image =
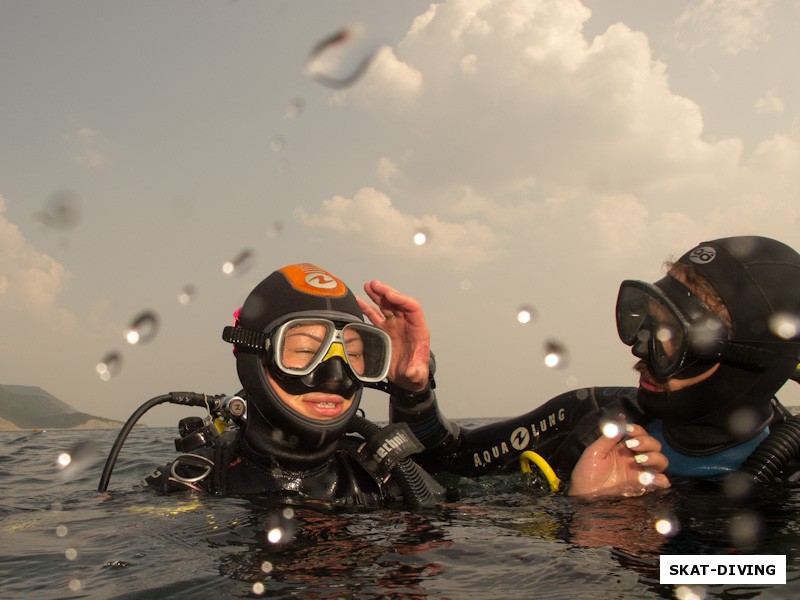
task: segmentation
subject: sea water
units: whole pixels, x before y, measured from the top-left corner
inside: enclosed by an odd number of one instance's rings
[[[432,510],[329,511],[323,508],[262,506],[245,500],[186,494],[166,498],[137,487],[142,477],[174,455],[175,429],[135,428],[123,447],[105,495],[96,491],[105,458],[118,433],[111,430],[22,432],[0,432],[0,540],[0,598],[261,598],[454,598],[792,598],[800,595],[800,487],[780,488],[745,502],[728,500],[713,488],[680,489],[640,497],[589,501],[547,494],[519,473],[469,480],[451,477],[446,483],[459,489],[462,499]],[[786,585],[660,585],[659,556],[666,554],[785,554],[788,578]]]

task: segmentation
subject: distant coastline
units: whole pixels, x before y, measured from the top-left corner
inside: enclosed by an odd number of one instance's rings
[[[122,422],[78,411],[38,386],[28,386],[0,384],[0,431],[32,431],[50,429],[117,429],[123,426]]]

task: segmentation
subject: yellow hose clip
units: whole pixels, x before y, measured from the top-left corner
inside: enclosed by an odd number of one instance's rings
[[[532,451],[525,451],[519,456],[520,466],[522,473],[531,473],[531,463],[535,464],[541,471],[547,480],[552,492],[557,492],[561,482],[553,469],[542,456]]]

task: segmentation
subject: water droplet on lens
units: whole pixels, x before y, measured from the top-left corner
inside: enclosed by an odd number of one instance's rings
[[[652,472],[648,471],[641,471],[638,476],[639,481],[642,485],[647,486],[651,485],[655,481],[655,476]]]
[[[65,552],[65,556],[68,560],[72,560],[76,559],[78,554],[76,549],[72,548],[68,548]]]
[[[361,24],[354,24],[335,33],[320,42],[312,49],[306,64],[306,74],[312,79],[326,86],[337,89],[341,89],[349,86],[356,82],[366,71],[376,52],[378,45]]]
[[[56,528],[56,535],[59,537],[65,537],[68,533],[68,529],[65,525],[61,524],[63,525],[58,525]]]
[[[471,280],[467,279],[463,279],[460,284],[460,288],[465,291],[471,290],[472,284]]]
[[[181,290],[178,295],[178,300],[180,304],[184,305],[188,305],[194,298],[196,294],[196,290],[194,286],[190,285],[186,285]]]
[[[615,437],[619,434],[621,427],[619,423],[611,421],[605,423],[601,426],[601,430],[604,437],[611,438]]]
[[[769,318],[769,329],[777,336],[786,340],[790,340],[796,337],[800,334],[800,317],[787,313],[776,313]]]
[[[430,233],[425,229],[420,229],[415,232],[413,237],[414,245],[421,246],[426,244],[430,239]]]
[[[56,463],[59,470],[59,474],[62,480],[70,480],[75,478],[88,468],[94,465],[100,454],[98,444],[92,440],[86,440],[76,443],[70,450],[61,452],[57,456]]]
[[[74,192],[70,190],[60,190],[50,195],[47,199],[45,203],[44,209],[35,215],[36,219],[46,226],[55,229],[65,230],[74,228],[79,222],[81,217],[80,202],[79,196]]]
[[[282,221],[274,221],[270,226],[267,231],[267,235],[270,237],[276,237],[282,233],[284,228]]]
[[[222,267],[222,271],[227,275],[240,275],[248,271],[253,265],[253,260],[254,256],[253,251],[249,249],[245,249],[239,253],[236,257],[231,260],[225,262]]]
[[[264,561],[261,565],[261,571],[265,573],[269,573],[272,572],[274,567],[272,563],[268,561]]]
[[[670,537],[678,533],[679,527],[677,521],[671,516],[658,518],[653,525],[657,532],[665,536]]]
[[[522,305],[518,310],[517,314],[517,318],[518,322],[522,324],[526,324],[530,322],[535,320],[536,316],[536,311],[532,306],[526,305]]]
[[[290,102],[285,114],[286,119],[292,119],[297,118],[303,114],[305,107],[305,103],[302,97],[294,97]]]
[[[565,367],[567,363],[567,352],[565,347],[558,342],[553,340],[548,340],[545,345],[545,355],[544,362],[547,367],[554,368],[556,367],[561,368]]]
[[[743,511],[732,518],[729,525],[731,540],[738,549],[748,552],[754,551],[758,546],[762,531],[762,517],[755,512]]]
[[[678,585],[675,590],[675,596],[676,600],[704,600],[706,596],[705,588],[702,586],[682,585]]]
[[[754,410],[746,408],[741,408],[729,416],[727,425],[729,430],[734,436],[739,437],[751,433],[758,425],[758,417]]]
[[[281,136],[276,136],[272,138],[270,145],[273,152],[278,152],[284,149],[285,143],[285,139]]]
[[[274,544],[278,543],[282,540],[284,531],[280,528],[271,528],[267,533],[267,537],[268,541]]]
[[[158,333],[159,325],[158,319],[154,312],[146,311],[139,314],[132,322],[124,334],[127,341],[131,345],[148,343],[154,339]]]
[[[115,352],[110,352],[99,361],[95,368],[96,371],[101,380],[106,381],[110,380],[114,376],[120,372],[121,368],[122,360],[119,354]]]
[[[266,588],[262,582],[255,582],[252,586],[252,592],[257,595],[262,595],[265,591]]]

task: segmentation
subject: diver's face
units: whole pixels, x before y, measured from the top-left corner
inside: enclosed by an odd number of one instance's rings
[[[277,381],[265,370],[268,380],[279,399],[296,412],[308,418],[325,421],[335,419],[347,411],[353,403],[354,395],[347,398],[335,393],[324,391],[324,382],[315,391],[299,394],[292,394],[283,389]],[[326,334],[325,326],[317,324],[308,324],[295,327],[286,335],[282,359],[284,364],[290,368],[301,368],[309,362],[310,358],[318,353]],[[356,331],[347,331],[344,340],[351,366],[358,374],[364,371],[363,342]],[[331,381],[331,389],[335,388],[335,382]]]
[[[634,369],[640,373],[639,387],[645,390],[653,393],[670,392],[675,392],[697,384],[709,378],[719,367],[721,363],[716,363],[706,371],[692,378],[684,379],[669,378],[663,382],[658,382],[649,371],[645,361],[641,360],[635,364]]]
[[[344,398],[337,394],[316,391],[295,395],[285,391],[267,372],[267,378],[272,388],[281,401],[298,413],[308,418],[325,421],[335,419],[347,411],[352,404],[354,396]]]
[[[655,393],[674,392],[690,387],[708,379],[719,367],[721,363],[716,363],[707,370],[694,377],[684,379],[680,379],[673,377],[669,378],[664,381],[659,381],[652,374],[649,369],[645,360],[639,360],[633,367],[640,375],[639,387],[649,392]],[[683,284],[691,289],[691,285],[686,279],[682,272],[678,271],[670,270],[669,274]]]

